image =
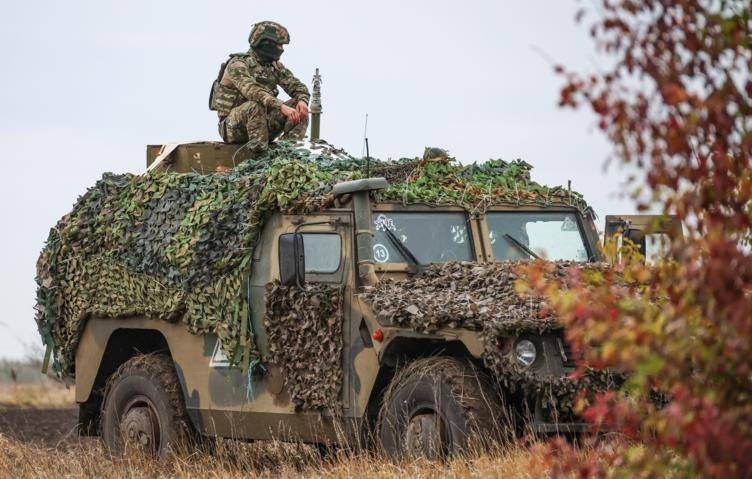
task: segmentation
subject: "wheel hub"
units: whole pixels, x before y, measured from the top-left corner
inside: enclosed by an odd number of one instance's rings
[[[443,423],[438,415],[431,413],[421,413],[413,416],[408,424],[406,432],[406,448],[410,455],[414,457],[423,457],[429,459],[438,459],[444,454],[444,436],[445,438]]]
[[[158,445],[158,424],[153,414],[148,406],[132,407],[123,418],[121,427],[123,432],[125,442],[151,453],[155,453]]]

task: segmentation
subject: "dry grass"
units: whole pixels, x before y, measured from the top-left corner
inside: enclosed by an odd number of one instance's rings
[[[248,444],[236,441],[220,441],[213,452],[198,451],[171,457],[161,461],[146,458],[136,452],[117,458],[111,457],[98,439],[76,439],[72,430],[59,436],[60,440],[33,442],[21,439],[6,428],[6,434],[0,433],[0,477],[29,478],[214,478],[218,479],[248,477],[355,478],[373,477],[406,479],[415,478],[467,477],[531,479],[548,477],[549,471],[541,445],[526,447],[521,445],[502,448],[465,458],[454,459],[443,463],[420,461],[394,463],[366,452],[350,453],[340,450],[322,456],[317,448],[309,445],[266,441]],[[52,382],[48,384],[0,385],[0,423],[3,423],[3,406],[24,407],[38,427],[46,420],[41,416],[47,408],[73,407],[73,390]],[[43,432],[30,440],[47,437]]]
[[[215,454],[201,453],[171,458],[161,461],[146,459],[135,453],[115,460],[107,455],[98,441],[89,441],[57,449],[46,449],[17,442],[0,435],[0,476],[19,478],[63,478],[67,477],[116,478],[142,478],[165,477],[189,478],[280,477],[327,478],[360,478],[367,477],[390,478],[489,477],[528,479],[546,477],[547,473],[540,454],[521,448],[493,452],[476,458],[456,459],[446,463],[431,463],[423,461],[396,464],[368,455],[348,455],[341,451],[323,458],[312,446],[279,443],[271,441],[248,444],[226,441],[221,443]]]
[[[135,452],[120,458],[113,458],[107,453],[98,439],[75,439],[71,431],[60,441],[55,440],[51,442],[55,447],[20,440],[6,428],[7,434],[0,433],[0,477],[29,478],[139,478],[168,477],[187,478],[284,477],[321,478],[359,478],[368,477],[391,478],[488,477],[528,479],[545,477],[549,474],[541,453],[521,446],[497,450],[482,455],[440,463],[417,461],[397,464],[367,453],[347,453],[343,450],[332,452],[323,457],[317,448],[307,445],[266,441],[249,444],[235,441],[220,441],[213,453],[199,452],[184,454],[159,461],[146,458]],[[60,383],[45,380],[33,383],[17,384],[0,383],[0,424],[9,410],[23,408],[35,423],[45,420],[40,416],[47,409],[75,407],[73,388],[67,389]]]
[[[147,459],[135,452],[120,458],[111,458],[98,439],[73,439],[70,435],[56,447],[48,447],[15,439],[0,433],[0,477],[29,478],[137,478],[170,477],[185,478],[284,477],[323,478],[352,478],[375,477],[382,478],[501,477],[515,479],[529,479],[547,477],[547,470],[541,453],[524,447],[513,447],[463,459],[455,459],[445,463],[433,463],[421,461],[396,464],[366,453],[347,453],[341,450],[322,456],[317,448],[307,445],[266,441],[249,444],[233,441],[220,441],[213,453],[199,452],[172,457],[162,461]],[[29,414],[34,415],[34,410],[74,407],[74,391],[54,382],[39,384],[0,384],[0,423],[4,407],[29,408]]]
[[[76,439],[69,433],[54,447],[20,440],[0,433],[0,477],[29,478],[160,478],[211,478],[260,477],[355,478],[373,477],[382,478],[499,477],[515,479],[530,479],[548,477],[548,471],[540,448],[510,447],[463,459],[454,459],[445,463],[418,461],[397,464],[367,453],[347,453],[343,450],[332,452],[323,457],[317,448],[307,445],[266,441],[250,444],[233,441],[220,441],[213,453],[197,452],[171,457],[163,461],[148,459],[135,452],[120,458],[113,458],[107,453],[98,439]],[[0,384],[0,424],[3,419],[3,408],[25,408],[30,416],[35,417],[46,409],[74,407],[74,390],[52,381],[41,381],[36,383],[18,384]]]
[[[62,408],[75,406],[75,392],[73,388],[67,388],[62,384],[52,381],[40,384],[0,384],[0,409],[7,407],[34,408]]]

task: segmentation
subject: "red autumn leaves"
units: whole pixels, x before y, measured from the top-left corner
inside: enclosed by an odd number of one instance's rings
[[[548,304],[566,326],[570,341],[585,352],[585,361],[597,367],[615,367],[633,374],[620,393],[607,393],[581,405],[583,416],[592,423],[618,431],[631,440],[608,447],[582,461],[582,456],[561,443],[551,452],[555,472],[604,477],[620,475],[695,477],[748,477],[752,472],[752,298],[752,84],[752,24],[749,0],[720,2],[652,0],[605,0],[597,2],[591,33],[599,51],[607,57],[608,68],[599,75],[580,75],[557,66],[556,73],[565,76],[559,102],[562,107],[590,109],[601,131],[612,141],[615,158],[642,170],[649,189],[648,202],[637,207],[659,206],[683,219],[688,237],[671,245],[675,260],[649,267],[636,255],[624,254],[625,261],[611,272],[598,276],[573,273],[562,285],[540,281],[542,264],[530,268],[531,285],[548,298]],[[654,399],[662,392],[666,405]]]

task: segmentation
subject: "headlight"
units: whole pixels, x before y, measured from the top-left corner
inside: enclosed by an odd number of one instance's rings
[[[527,339],[520,339],[515,346],[515,354],[517,365],[523,368],[527,368],[534,363],[537,355],[536,345],[531,341]]]

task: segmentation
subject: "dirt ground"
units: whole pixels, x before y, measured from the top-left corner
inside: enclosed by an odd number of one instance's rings
[[[64,443],[79,442],[75,428],[79,411],[75,408],[36,409],[32,408],[4,407],[0,406],[0,434],[20,442],[43,446],[56,447]]]
[[[76,430],[78,411],[74,401],[73,389],[56,382],[45,381],[29,384],[0,384],[0,435],[15,441],[26,444],[47,447],[56,447],[80,442]]]

